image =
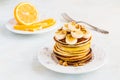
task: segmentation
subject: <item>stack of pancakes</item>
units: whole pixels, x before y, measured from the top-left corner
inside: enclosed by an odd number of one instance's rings
[[[64,25],[64,26],[55,33],[54,39],[56,43],[55,44],[53,50],[55,57],[58,59],[59,63],[60,64],[66,66],[70,65],[71,66],[80,66],[85,64],[89,62],[90,62],[90,61],[92,58],[92,51],[90,47],[91,46],[91,42],[92,36],[90,32],[83,26],[74,22],[71,22]]]

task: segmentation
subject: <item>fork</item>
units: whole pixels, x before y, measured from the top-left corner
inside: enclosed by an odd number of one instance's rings
[[[104,34],[109,34],[109,32],[107,31],[94,26],[86,22],[82,21],[77,21],[73,19],[69,16],[68,15],[67,13],[63,13],[61,14],[64,19],[68,22],[75,21],[77,23],[81,23],[85,24],[89,26],[94,30],[98,32],[100,32]]]

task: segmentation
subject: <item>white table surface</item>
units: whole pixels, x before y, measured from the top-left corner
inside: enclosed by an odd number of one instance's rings
[[[0,0],[0,80],[120,80],[120,1],[118,0]],[[60,15],[62,12],[66,12],[72,17],[73,17],[78,20],[82,20],[90,23],[96,25],[94,26],[99,26],[99,27],[110,31],[110,35],[104,35],[93,31],[93,33],[95,40],[94,42],[98,45],[100,45],[106,51],[107,55],[107,61],[105,65],[96,71],[84,74],[72,75],[57,73],[47,69],[38,63],[37,58],[36,60],[36,55],[41,46],[43,46],[46,42],[49,43],[53,36],[54,32],[54,31],[38,35],[21,35],[15,34],[7,30],[4,25],[9,19],[13,17],[13,12],[15,5],[19,3],[21,1],[25,1],[33,3],[37,8],[41,16],[48,16],[56,18],[61,21],[59,22],[63,24],[63,20],[62,20]]]

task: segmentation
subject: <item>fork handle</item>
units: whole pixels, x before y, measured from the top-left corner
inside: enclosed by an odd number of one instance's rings
[[[82,21],[76,21],[76,23],[83,23],[93,28],[95,31],[100,32],[105,34],[109,34],[109,32],[105,30],[101,29],[98,28],[86,22]]]

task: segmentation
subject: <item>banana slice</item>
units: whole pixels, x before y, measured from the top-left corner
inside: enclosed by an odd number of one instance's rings
[[[68,31],[69,33],[70,31],[69,27],[68,29],[68,24],[64,24],[63,29],[64,30]]]
[[[76,23],[74,22],[70,22],[69,24],[68,22],[68,27],[71,31],[76,29],[75,26]]]
[[[90,31],[86,31],[86,33],[84,33],[83,37],[86,38],[90,38],[92,35]]]
[[[76,31],[80,31],[81,29],[81,25],[77,24],[76,23],[74,31],[75,30]]]
[[[83,32],[79,30],[80,31],[71,31],[71,33],[72,37],[77,38],[79,38],[83,37]]]
[[[55,38],[59,40],[64,39],[66,36],[67,32],[66,31],[62,29],[58,29],[57,33],[56,31],[55,34]]]
[[[77,42],[77,38],[72,37],[72,35],[71,34],[67,34],[66,37],[65,41],[66,39],[66,43],[71,44],[76,44]]]
[[[74,22],[70,22],[68,26],[68,28],[72,31],[80,31],[81,27],[82,26]]]
[[[81,30],[82,31],[84,35],[82,36],[85,38],[90,38],[92,36],[91,32],[84,27],[82,25]]]

